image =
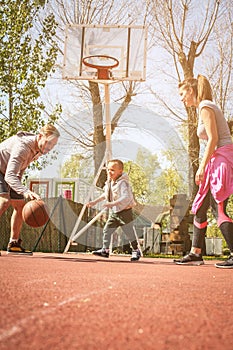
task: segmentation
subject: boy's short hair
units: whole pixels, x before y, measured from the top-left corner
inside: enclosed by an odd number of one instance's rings
[[[109,160],[107,164],[108,165],[110,163],[114,163],[118,165],[119,169],[123,170],[124,166],[124,164],[121,160],[117,159],[111,159],[113,160]]]

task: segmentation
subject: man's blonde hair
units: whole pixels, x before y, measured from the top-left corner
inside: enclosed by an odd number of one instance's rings
[[[55,127],[55,126],[51,124],[47,124],[43,126],[40,130],[40,134],[41,134],[47,137],[51,136],[56,137],[60,137],[60,133],[59,132]]]

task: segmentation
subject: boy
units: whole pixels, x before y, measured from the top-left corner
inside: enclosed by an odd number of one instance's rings
[[[107,200],[103,207],[110,209],[108,219],[103,230],[103,247],[99,250],[93,252],[93,254],[99,256],[107,258],[109,257],[109,249],[111,236],[117,228],[121,226],[123,231],[128,237],[133,249],[132,254],[131,261],[136,261],[140,259],[141,255],[140,251],[138,247],[137,238],[134,231],[132,208],[135,204],[132,193],[127,174],[123,172],[123,161],[116,159],[108,161],[107,168],[107,172],[108,178],[104,188],[104,193],[94,201],[87,203],[87,207],[91,207],[104,200]]]

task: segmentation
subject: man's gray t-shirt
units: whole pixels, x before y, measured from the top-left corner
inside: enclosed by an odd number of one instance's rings
[[[24,172],[31,162],[37,159],[41,155],[38,150],[36,139],[36,135],[28,132],[20,131],[15,135],[7,139],[0,144],[0,172],[4,175],[4,179],[13,190],[19,194],[25,193],[28,189],[21,183],[21,179]]]

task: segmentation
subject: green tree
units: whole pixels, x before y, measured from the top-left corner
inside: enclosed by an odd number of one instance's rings
[[[155,180],[158,175],[158,173],[161,169],[159,164],[157,154],[151,154],[149,151],[139,148],[136,158],[136,162],[129,161],[124,164],[124,171],[128,173],[130,181],[133,191],[135,198],[139,203],[144,204],[153,204],[153,199],[155,191],[155,185],[154,187]]]
[[[176,169],[170,168],[166,168],[168,169],[163,170],[160,176],[156,179],[155,183],[156,193],[155,191],[154,201],[158,204],[165,205],[163,204],[168,205],[170,200],[174,194],[179,193],[181,189],[181,186],[182,180]]]
[[[152,154],[147,150],[139,148],[136,159],[136,163],[140,165],[143,169],[148,179],[148,180],[150,187],[153,185],[154,185],[154,180],[158,173],[161,169],[158,159],[157,155],[156,154]]]
[[[136,158],[136,164],[131,162],[126,163],[125,167],[128,171],[130,179],[136,199],[142,204],[159,205],[169,204],[169,200],[174,194],[183,192],[186,193],[188,185],[177,170],[177,154],[172,150],[163,151],[163,155],[166,160],[167,164],[166,168],[162,170],[156,154],[152,154],[148,151],[143,149],[139,149]]]
[[[131,184],[135,199],[140,203],[143,204],[147,201],[149,189],[149,182],[145,172],[143,168],[139,165],[131,161],[129,161],[124,164],[124,170],[129,176],[130,184]]]
[[[46,113],[46,108],[40,97],[43,88],[49,75],[54,69],[58,48],[55,40],[56,24],[53,14],[50,14],[41,21],[42,11],[46,1],[38,0],[7,0],[1,2],[0,21],[0,129],[0,141],[10,136],[20,129],[36,131],[46,122],[43,113]],[[53,114],[48,116],[48,121],[53,123],[56,119],[60,111],[60,106],[55,106]]]
[[[222,101],[221,107],[224,107],[230,89],[230,77],[232,73],[232,2],[215,0],[211,1],[200,1],[188,0],[176,1],[172,0],[156,1],[149,1],[151,8],[150,15],[152,16],[150,24],[153,28],[153,32],[155,43],[169,56],[169,64],[173,67],[172,71],[176,74],[178,81],[197,75],[196,68],[200,73],[204,70],[199,60],[202,56],[202,62],[207,63],[205,69],[209,71],[208,77],[212,83],[214,75],[219,74],[219,78],[213,80],[217,81],[214,88],[219,90],[218,99]],[[178,120],[183,120],[187,128],[188,152],[192,168],[190,168],[190,193],[193,199],[198,189],[195,183],[193,174],[196,174],[199,164],[199,156],[200,146],[196,131],[197,127],[197,113],[194,107],[185,108],[188,120],[184,121],[183,117],[172,108],[170,101],[165,101],[162,95],[158,90],[155,95],[168,111],[172,113],[174,118]],[[171,76],[171,72],[168,68],[167,75]],[[208,51],[210,52],[209,58],[205,56]],[[163,60],[163,74],[166,74],[164,66]],[[172,76],[171,83],[177,79]],[[221,33],[225,33],[224,37]]]
[[[167,164],[166,168],[162,171],[155,181],[154,186],[156,190],[154,193],[153,202],[159,204],[164,205],[162,204],[168,205],[170,200],[174,194],[181,193],[187,193],[188,183],[183,177],[177,168],[177,153],[174,152],[174,150],[168,150],[163,152],[164,157],[166,158]]]
[[[224,238],[219,228],[212,212],[210,208],[208,211],[208,225],[206,235],[208,237],[218,237],[223,239],[223,247],[224,249],[228,249],[228,247]],[[233,196],[232,194],[229,198],[227,208],[227,212],[228,214],[232,219],[233,215]]]
[[[90,169],[92,160],[84,158],[81,154],[74,154],[62,165],[61,172],[61,176],[64,178],[77,178],[84,179],[88,181],[94,180],[93,179],[93,174],[92,170],[90,173]]]

